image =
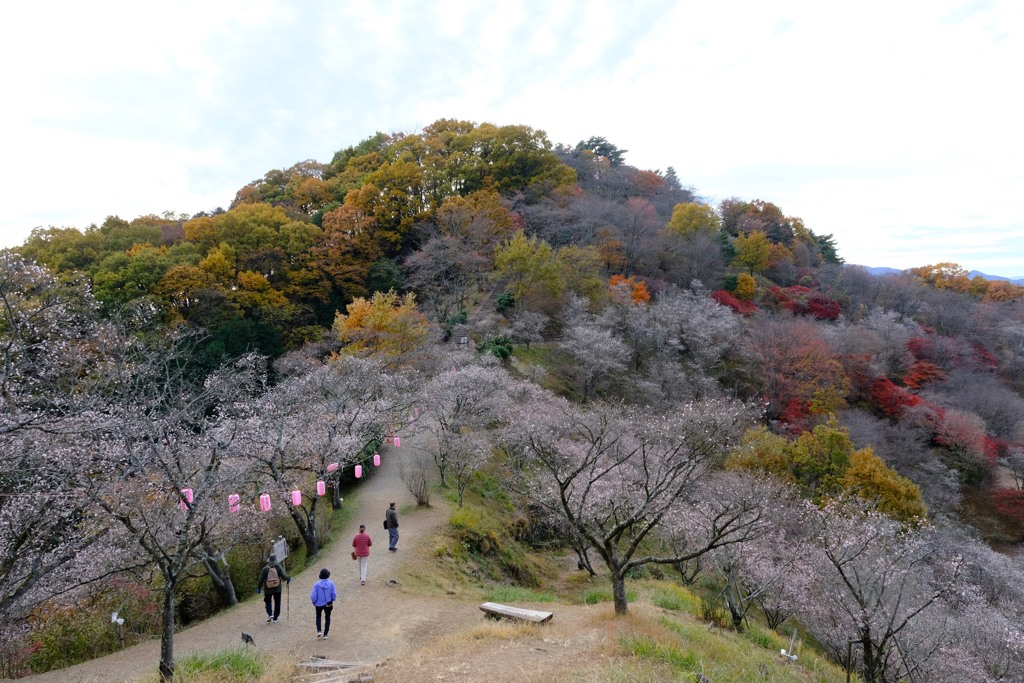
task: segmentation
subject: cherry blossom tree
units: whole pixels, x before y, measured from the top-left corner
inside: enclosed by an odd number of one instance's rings
[[[428,441],[430,452],[438,469],[442,486],[446,486],[450,468],[457,471],[457,485],[464,490],[467,479],[480,464],[480,444],[465,435],[484,429],[506,415],[510,402],[509,393],[514,383],[508,373],[491,361],[489,356],[483,356],[485,365],[477,364],[469,356],[460,354],[451,358],[452,368],[439,373],[425,383],[420,392],[418,402],[426,414],[420,424],[434,437]]]
[[[400,424],[413,401],[408,381],[403,375],[387,369],[381,360],[351,356],[339,356],[332,360],[287,377],[259,398],[258,406],[241,427],[244,434],[240,453],[254,464],[255,486],[269,486],[275,500],[280,501],[295,524],[306,547],[308,558],[318,555],[321,543],[317,523],[320,500],[315,491],[315,482],[336,480],[342,470],[358,463],[367,447],[384,439]],[[295,490],[305,491],[300,504],[294,505],[290,493]],[[326,469],[333,462],[342,466],[333,474]]]
[[[115,355],[128,342],[113,325],[100,323],[95,302],[83,282],[59,280],[45,269],[4,250],[0,254],[0,492],[0,620],[15,623],[37,602],[98,578],[121,564],[106,524],[91,513],[90,502],[100,480],[91,458],[116,424],[109,407],[121,381]],[[77,561],[86,557],[105,557],[105,561],[81,565]]]
[[[1018,680],[1024,677],[1024,632],[1020,624],[1024,616],[1024,567],[1019,558],[1009,557],[990,548],[965,529],[945,528],[937,535],[938,557],[960,554],[964,559],[962,574],[964,582],[958,591],[944,598],[949,636],[934,657],[923,663],[923,680],[937,680],[950,675],[945,672],[971,671],[965,675],[959,680],[996,681]]]
[[[566,369],[576,384],[582,401],[587,402],[598,392],[609,385],[611,379],[626,368],[629,357],[629,351],[625,344],[610,331],[593,324],[572,325],[566,332],[560,346],[572,355],[576,362]]]
[[[823,508],[807,507],[814,535],[807,556],[811,562],[807,570],[812,579],[801,594],[794,591],[789,595],[801,620],[837,661],[847,662],[847,644],[852,641],[854,661],[864,681],[875,683],[900,680],[917,680],[925,662],[952,637],[944,628],[944,601],[961,587],[962,555],[939,554],[936,534],[930,529],[909,529],[887,517],[850,503],[832,503]]]
[[[794,551],[789,528],[802,525],[801,511],[790,488],[769,478],[737,477],[733,474],[731,478],[720,477],[713,489],[704,491],[706,497],[714,500],[753,501],[761,508],[760,533],[752,534],[741,543],[721,545],[707,554],[724,579],[723,591],[734,628],[741,632],[747,615],[752,607],[759,606],[772,628],[776,628],[790,616],[792,609],[777,597],[781,592],[776,588],[787,582],[792,591],[794,581],[800,583],[806,574],[802,569],[804,554]]]
[[[211,555],[235,541],[230,534],[235,528],[227,497],[237,489],[239,463],[232,458],[241,420],[250,414],[253,398],[263,387],[262,359],[248,355],[196,382],[188,373],[182,361],[180,338],[172,338],[165,347],[153,346],[133,364],[133,390],[123,394],[119,430],[100,453],[107,476],[94,502],[112,526],[131,542],[141,561],[154,568],[160,578],[162,625],[159,671],[163,681],[174,678],[173,644],[176,600],[181,583],[209,568]]]
[[[487,462],[492,449],[489,441],[483,432],[464,432],[457,434],[447,434],[442,437],[448,441],[442,448],[446,451],[449,464],[448,468],[456,490],[459,509],[463,506],[464,493],[473,477]]]
[[[524,310],[516,313],[509,332],[513,341],[525,345],[528,350],[532,342],[540,342],[543,338],[543,332],[550,320],[548,316],[538,312]]]
[[[802,531],[779,539],[779,547],[798,559],[798,569],[779,588],[776,595],[839,663],[858,669],[863,680],[876,682],[969,680],[988,682],[1018,680],[1024,672],[1024,635],[1019,626],[1024,610],[1024,578],[1019,560],[1001,555],[974,538],[967,530],[949,526],[908,529],[858,506],[836,504],[828,508],[807,507],[808,526]]]
[[[721,400],[679,405],[664,414],[601,404],[586,410],[550,396],[544,401],[532,400],[514,407],[502,443],[510,457],[524,460],[524,467],[515,468],[520,477],[511,484],[546,515],[558,520],[599,555],[610,572],[616,613],[627,613],[625,582],[629,570],[648,564],[674,565],[697,557],[721,545],[741,541],[759,524],[760,515],[748,506],[727,501],[697,500],[699,486],[750,422],[750,411],[741,404]],[[673,542],[654,543],[662,535]],[[691,526],[699,521],[699,533]]]
[[[600,319],[601,324],[615,333],[629,347],[631,367],[649,377],[659,377],[662,373],[666,362],[677,363],[689,381],[682,384],[700,387],[702,379],[720,374],[722,364],[727,355],[738,343],[741,323],[726,308],[717,304],[700,284],[695,282],[690,290],[670,289],[649,305],[623,305],[614,303],[606,308]]]

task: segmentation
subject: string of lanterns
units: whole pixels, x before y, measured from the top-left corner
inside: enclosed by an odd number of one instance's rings
[[[178,503],[180,510],[187,510],[194,500],[194,491],[190,488],[184,488],[180,490],[181,498]],[[228,504],[230,512],[237,513],[241,511],[241,494],[233,493],[228,496]],[[264,493],[259,496],[260,511],[269,512],[272,508],[272,499],[270,494]],[[291,504],[297,508],[302,502],[302,493],[298,489],[291,491]],[[327,491],[326,482],[319,479],[316,484],[316,492],[318,497],[324,497]],[[398,449],[401,445],[401,438],[393,433],[385,437],[384,443],[392,443]],[[362,463],[360,462],[354,465],[354,475],[355,479],[361,479],[363,475]],[[379,467],[381,463],[381,456],[379,452],[375,452],[372,456],[373,467]],[[327,465],[326,470],[329,474],[336,471],[341,467],[337,461]],[[419,416],[419,409],[417,408],[414,416],[410,415],[409,421],[412,425]]]

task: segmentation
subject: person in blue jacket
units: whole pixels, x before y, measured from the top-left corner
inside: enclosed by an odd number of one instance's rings
[[[316,611],[316,618],[317,638],[327,639],[331,621],[331,615],[333,608],[333,603],[337,596],[335,585],[330,579],[330,571],[324,567],[319,573],[319,579],[313,586],[310,597]],[[321,622],[323,614],[323,627],[321,630]]]

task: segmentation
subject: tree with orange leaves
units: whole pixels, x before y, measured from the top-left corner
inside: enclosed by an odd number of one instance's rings
[[[615,301],[623,302],[627,301],[637,304],[647,303],[650,299],[650,294],[647,289],[645,282],[636,280],[633,276],[627,278],[622,275],[612,275],[609,281],[609,289],[611,298]]]
[[[968,272],[958,264],[950,262],[944,262],[910,269],[911,273],[926,283],[937,289],[953,289],[954,291],[967,292],[971,290],[971,282]]]

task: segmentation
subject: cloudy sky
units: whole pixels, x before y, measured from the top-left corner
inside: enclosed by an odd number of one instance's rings
[[[820,234],[833,234],[846,262],[902,268],[948,261],[996,275],[1024,277],[1024,80],[1024,3],[1013,0],[866,0],[856,3],[784,0],[698,1],[517,0],[468,2],[245,0],[88,3],[38,0],[7,7],[0,30],[0,87],[6,104],[0,107],[0,247],[20,244],[34,226],[87,226],[113,214],[129,219],[148,213],[191,213],[229,205],[237,189],[267,172],[310,158],[321,161],[377,132],[415,132],[439,118],[531,126],[546,131],[552,142],[570,144],[597,135],[628,151],[625,162],[647,170],[674,167],[680,179],[712,203],[728,197],[770,200]]]

